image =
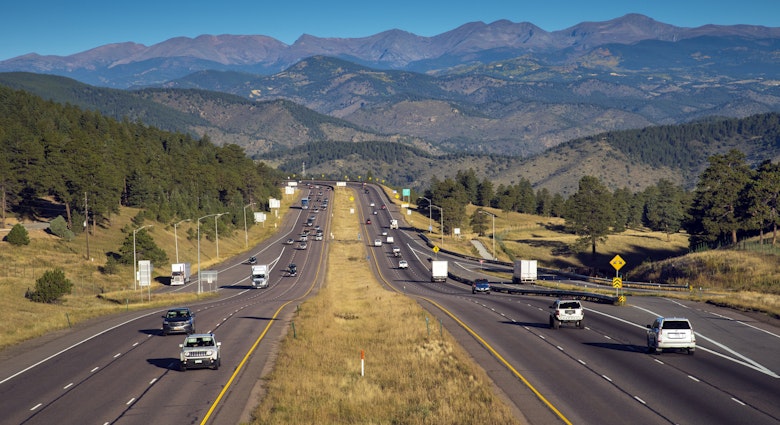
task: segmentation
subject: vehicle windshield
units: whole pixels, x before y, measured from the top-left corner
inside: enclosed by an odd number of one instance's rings
[[[664,329],[690,329],[690,324],[686,321],[675,320],[673,321],[664,321],[663,326]]]
[[[187,338],[186,347],[198,347],[213,346],[214,342],[212,338],[208,337],[194,337],[190,338]]]

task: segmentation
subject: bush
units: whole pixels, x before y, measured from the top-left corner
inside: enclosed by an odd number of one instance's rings
[[[20,224],[15,224],[9,233],[6,237],[6,241],[7,241],[13,245],[19,246],[24,245],[29,245],[30,241],[28,233],[24,226]]]
[[[115,275],[119,273],[119,263],[115,257],[110,255],[107,259],[106,263],[101,269],[101,273],[108,275]]]
[[[46,303],[56,303],[64,294],[70,294],[73,286],[72,282],[67,279],[62,269],[58,268],[57,269],[46,271],[41,278],[36,281],[35,291],[27,290],[25,297],[35,302]]]
[[[74,232],[69,229],[66,222],[64,218],[60,215],[50,222],[50,231],[55,235],[67,241],[72,241],[75,237]]]

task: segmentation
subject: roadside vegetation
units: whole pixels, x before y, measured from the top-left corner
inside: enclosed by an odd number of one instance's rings
[[[478,208],[495,215],[496,257],[501,261],[510,262],[516,259],[537,259],[541,267],[593,276],[610,277],[616,274],[609,261],[618,254],[627,262],[619,274],[626,280],[690,286],[692,290],[674,295],[751,312],[758,312],[780,320],[780,247],[774,249],[767,239],[761,244],[757,238],[752,238],[734,247],[696,251],[690,249],[688,236],[683,230],[668,234],[662,231],[630,227],[621,232],[610,234],[599,246],[598,252],[594,254],[587,248],[578,250],[578,235],[565,230],[566,219],[503,211],[494,208],[469,205],[465,209],[465,216],[472,216]],[[410,216],[404,208],[403,216],[409,224],[428,236],[431,242],[442,249],[478,257],[479,253],[471,241],[476,239],[491,253],[493,246],[493,218],[489,216],[486,235],[480,235],[463,228],[460,237],[445,235],[442,242],[440,226],[434,219],[430,221],[434,231],[428,235],[429,218],[427,209],[417,210],[412,207]],[[394,200],[392,191],[388,188],[385,193]]]
[[[352,190],[336,189],[332,203],[334,239],[329,241],[328,270],[325,284],[316,296],[300,305],[293,324],[284,341],[273,371],[267,379],[263,400],[254,412],[253,424],[315,423],[320,424],[453,424],[516,424],[521,422],[493,391],[489,378],[447,332],[428,331],[425,319],[436,320],[412,299],[380,285],[373,276],[367,260],[367,241],[355,239],[361,219],[349,211],[356,206],[348,200]],[[361,375],[361,352],[365,354],[364,375]]]
[[[89,256],[87,260],[87,241],[84,233],[68,241],[42,230],[29,230],[29,245],[13,246],[5,241],[0,241],[0,263],[5,264],[0,272],[0,317],[5,325],[0,330],[0,350],[23,341],[70,327],[87,320],[128,310],[188,303],[198,298],[197,294],[158,294],[154,292],[170,274],[170,263],[176,262],[176,247],[178,239],[179,261],[191,263],[194,274],[197,268],[197,224],[191,221],[178,224],[175,233],[173,224],[148,221],[144,223],[151,226],[137,233],[147,232],[157,246],[166,253],[169,261],[164,264],[154,264],[152,288],[134,288],[132,265],[115,264],[116,270],[106,274],[108,254],[118,252],[128,235],[121,230],[131,225],[139,210],[132,208],[121,208],[118,214],[112,215],[110,226],[97,226],[89,236]],[[245,254],[245,236],[241,219],[242,229],[219,232],[219,247],[220,259],[216,258],[216,241],[201,234],[201,265],[205,271],[222,259]],[[60,269],[71,284],[70,293],[54,303],[38,303],[25,298],[25,294],[36,289],[36,281],[55,269]],[[248,245],[252,246],[274,234],[293,198],[288,195],[282,198],[282,207],[278,218],[271,213],[267,213],[267,221],[264,225],[259,223],[248,227]],[[214,218],[201,220],[201,232],[207,226],[214,230]],[[209,291],[199,297],[214,296]],[[9,233],[0,232],[0,240]]]

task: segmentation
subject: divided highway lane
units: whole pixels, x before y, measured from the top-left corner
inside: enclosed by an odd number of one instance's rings
[[[369,247],[376,268],[387,285],[419,298],[447,327],[480,363],[513,403],[534,423],[560,422],[613,424],[634,423],[780,423],[780,329],[765,323],[758,323],[736,312],[707,305],[652,297],[630,297],[628,306],[612,306],[586,302],[586,330],[570,327],[554,330],[548,328],[549,306],[553,299],[500,294],[472,295],[468,287],[460,283],[435,284],[429,281],[429,248],[420,246],[416,237],[393,229],[392,233],[410,265],[410,269],[398,270],[389,247]],[[694,356],[678,353],[646,354],[645,326],[658,315],[689,317],[695,325],[698,349]],[[388,225],[380,218],[365,228],[368,233],[380,232]],[[526,378],[541,397],[521,385]],[[441,312],[443,307],[454,319]],[[486,351],[480,339],[490,347]],[[464,326],[474,332],[463,331]]]
[[[151,423],[199,423],[210,414],[210,423],[238,423],[249,401],[250,395],[277,340],[287,330],[283,325],[294,309],[295,302],[304,299],[319,281],[324,252],[324,242],[312,242],[307,250],[294,250],[274,239],[272,248],[258,247],[258,261],[276,261],[269,288],[254,290],[246,288],[249,266],[230,261],[219,267],[219,298],[190,304],[196,314],[197,332],[214,331],[223,348],[222,367],[218,370],[178,370],[178,344],[184,340],[183,335],[159,336],[162,310],[126,313],[82,326],[63,337],[56,337],[27,344],[4,352],[4,360],[0,368],[0,410],[3,414],[2,422],[19,424],[86,423],[146,424]],[[300,266],[298,277],[288,277],[280,271],[293,259]],[[295,223],[290,232],[299,232],[303,224]],[[327,215],[319,219],[323,225],[327,222]],[[223,393],[229,381],[232,387]],[[233,375],[241,364],[240,374]]]

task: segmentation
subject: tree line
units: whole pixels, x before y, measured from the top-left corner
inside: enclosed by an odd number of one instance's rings
[[[578,235],[580,248],[588,246],[595,255],[598,243],[605,241],[609,234],[621,232],[630,227],[645,227],[671,235],[684,229],[689,236],[689,244],[692,249],[736,244],[740,238],[755,236],[763,243],[770,232],[772,246],[777,244],[778,206],[780,199],[780,165],[767,160],[752,169],[743,152],[734,149],[724,154],[711,155],[708,159],[709,165],[700,176],[695,189],[691,192],[663,178],[642,191],[634,193],[624,187],[611,192],[597,177],[585,176],[580,179],[577,192],[565,200],[560,194],[551,194],[545,189],[534,190],[532,184],[524,179],[514,185],[500,185],[496,187],[487,179],[479,180],[473,169],[457,173],[456,177],[442,180],[433,179],[430,187],[417,201],[418,208],[424,211],[429,210],[432,218],[443,223],[445,233],[451,233],[453,229],[469,225],[473,231],[483,235],[488,229],[489,215],[478,209],[469,217],[466,213],[466,205],[496,208],[504,212],[516,212],[564,218],[569,231]]]
[[[135,122],[113,120],[95,112],[44,100],[28,93],[0,86],[0,225],[5,226],[6,214],[12,211],[18,215],[35,218],[41,214],[36,204],[40,198],[50,198],[64,207],[64,214],[68,227],[77,233],[82,230],[81,223],[86,220],[94,225],[108,223],[121,206],[137,207],[145,210],[145,217],[169,223],[175,219],[236,210],[231,219],[237,224],[244,205],[254,202],[261,207],[272,197],[280,197],[281,173],[261,163],[256,164],[236,145],[215,146],[207,136],[196,140],[191,135],[166,131]]]

